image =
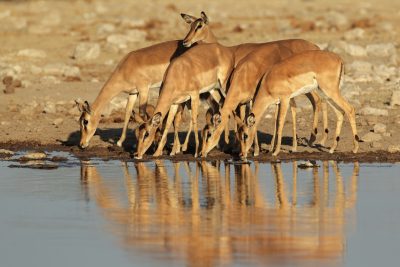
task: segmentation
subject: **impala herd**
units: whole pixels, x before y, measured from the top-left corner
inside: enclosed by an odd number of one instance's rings
[[[182,18],[190,25],[190,30],[183,40],[165,42],[131,52],[124,57],[103,87],[92,105],[87,102],[76,101],[81,114],[80,119],[81,136],[80,148],[87,147],[97,128],[104,108],[119,93],[124,92],[128,94],[123,130],[117,145],[121,146],[125,139],[129,121],[132,116],[139,125],[135,132],[138,140],[136,158],[142,158],[151,145],[155,144],[157,148],[153,156],[161,156],[167,139],[167,135],[172,123],[174,127],[174,142],[171,155],[186,151],[190,134],[193,129],[195,137],[195,157],[199,156],[206,157],[210,150],[217,146],[223,130],[225,143],[229,143],[229,117],[234,118],[236,138],[240,145],[240,157],[245,159],[252,145],[254,145],[254,156],[259,154],[257,129],[268,107],[272,104],[276,104],[274,133],[270,149],[276,157],[280,151],[283,128],[287,111],[290,106],[293,119],[293,141],[292,152],[297,150],[296,131],[296,104],[293,97],[305,94],[313,106],[313,124],[309,141],[310,146],[316,141],[319,112],[323,112],[323,136],[319,143],[324,146],[328,136],[327,102],[336,113],[337,121],[334,142],[329,151],[332,154],[337,147],[345,113],[349,120],[353,135],[353,153],[357,152],[360,140],[357,134],[354,109],[341,95],[340,86],[344,68],[343,62],[339,56],[331,52],[321,51],[317,45],[301,39],[293,39],[262,43],[247,43],[228,47],[220,44],[212,32],[206,14],[202,11],[200,19],[186,14],[181,14]],[[185,142],[181,145],[178,134],[181,119],[185,106],[191,114],[191,119]],[[199,104],[201,99],[206,99],[210,107],[206,114],[206,125],[201,132],[201,141],[198,135],[199,130],[198,123]],[[160,89],[157,105],[153,106],[148,103],[149,89]],[[133,106],[139,98],[139,115],[133,112]]]

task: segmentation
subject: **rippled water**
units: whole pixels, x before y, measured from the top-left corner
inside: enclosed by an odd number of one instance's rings
[[[9,169],[9,162],[0,162],[0,250],[1,266],[362,266],[397,266],[400,240],[400,192],[399,165],[363,164],[338,164],[334,162],[317,162],[321,167],[308,170],[297,169],[298,163],[264,164],[253,162],[249,165],[234,165],[215,162],[189,163],[183,162],[157,161],[140,163],[112,161],[94,161],[80,162],[73,158],[68,165],[55,170]]]

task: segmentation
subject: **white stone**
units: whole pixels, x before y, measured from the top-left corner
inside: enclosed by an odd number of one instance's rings
[[[62,118],[58,118],[53,121],[53,125],[57,126],[63,123],[63,119]]]
[[[343,46],[345,52],[350,55],[356,57],[365,57],[367,54],[366,49],[363,47],[358,45],[350,44],[345,44],[344,47]]]
[[[106,42],[114,46],[115,46],[120,49],[124,49],[127,48],[127,44],[129,41],[126,35],[118,34],[115,34],[108,36],[106,40],[108,41]]]
[[[353,73],[361,72],[364,73],[371,73],[373,68],[373,66],[370,62],[357,60],[345,65],[345,69],[350,71]]]
[[[369,106],[363,108],[358,112],[362,115],[367,115],[384,116],[388,116],[388,110],[376,108],[370,107],[367,107]]]
[[[363,136],[362,136],[361,140],[363,140],[365,142],[373,142],[380,141],[382,138],[383,137],[379,134],[372,132],[370,132],[368,133]]]
[[[75,48],[72,56],[74,59],[81,60],[92,60],[97,58],[100,54],[100,46],[98,43],[94,43],[82,42],[84,43],[79,43]]]
[[[385,124],[381,123],[378,123],[374,125],[373,129],[374,133],[380,133],[382,134],[386,132],[386,128],[387,128]]]
[[[54,103],[49,101],[48,100],[45,104],[44,109],[43,107],[43,112],[48,114],[52,114],[56,113],[56,107]]]
[[[59,81],[55,76],[49,75],[47,75],[40,78],[40,80],[41,83],[55,84],[59,84],[60,83],[60,79]]]
[[[324,15],[326,20],[331,26],[335,26],[340,29],[348,28],[349,22],[349,21],[346,16],[342,13],[335,11],[330,11]]]
[[[42,68],[39,67],[35,65],[31,65],[30,68],[30,72],[35,75],[41,74],[43,72]]]
[[[44,159],[48,156],[45,153],[41,152],[33,152],[25,154],[22,158],[26,160],[39,160]]]
[[[2,10],[4,11],[0,12],[0,19],[2,19],[10,16],[11,15],[11,11],[9,10]]]
[[[367,52],[369,56],[384,57],[388,57],[392,55],[396,54],[396,49],[393,43],[384,43],[382,44],[371,44],[366,46],[366,52]]]
[[[362,39],[364,38],[365,30],[364,30],[361,28],[355,28],[353,29],[348,31],[344,33],[344,38],[347,40],[357,40]]]
[[[7,155],[11,156],[15,154],[13,151],[5,149],[0,149],[0,154]]]
[[[400,145],[389,145],[387,149],[388,152],[391,153],[395,153],[400,152]]]
[[[47,64],[43,69],[44,73],[50,75],[55,75],[69,77],[79,77],[80,75],[80,71],[79,67],[74,66],[70,66],[63,63],[55,63],[51,64]]]
[[[144,27],[146,25],[146,21],[142,19],[136,19],[124,18],[121,22],[121,26],[124,27],[133,27],[131,28],[140,27]]]
[[[141,42],[145,40],[147,35],[145,31],[139,30],[128,30],[126,34],[129,42]]]
[[[107,34],[111,33],[115,31],[115,26],[113,24],[109,23],[105,23],[100,25],[97,27],[97,33],[100,34]]]
[[[63,74],[63,76],[67,77],[71,77],[76,78],[80,77],[80,71],[79,67],[73,66],[68,66],[64,69]]]
[[[46,58],[47,55],[45,51],[37,49],[24,49],[19,51],[18,50],[17,56],[29,57],[34,58]]]
[[[390,102],[390,104],[392,107],[398,105],[396,106],[400,106],[400,90],[396,90],[394,91],[393,91]]]

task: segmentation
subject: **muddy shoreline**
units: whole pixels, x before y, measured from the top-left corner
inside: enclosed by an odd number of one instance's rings
[[[237,155],[224,153],[214,149],[206,158],[194,158],[191,152],[174,156],[164,155],[160,157],[153,157],[150,155],[145,155],[143,159],[139,160],[134,158],[133,151],[115,146],[101,147],[97,147],[93,146],[83,150],[76,146],[72,146],[53,144],[41,144],[34,142],[11,142],[5,143],[0,142],[0,149],[7,149],[15,152],[22,151],[32,151],[55,152],[57,151],[70,153],[79,159],[86,160],[97,158],[103,160],[117,160],[138,162],[143,161],[150,161],[160,159],[175,161],[200,161],[205,160],[209,161],[220,160],[233,160],[238,159]],[[337,152],[333,154],[322,151],[316,152],[308,152],[280,153],[278,157],[273,157],[271,153],[261,152],[259,157],[248,157],[250,161],[269,162],[289,161],[302,160],[332,160],[340,162],[380,163],[391,163],[400,162],[400,152],[392,153],[385,151],[376,151],[362,152],[355,154],[348,152]]]

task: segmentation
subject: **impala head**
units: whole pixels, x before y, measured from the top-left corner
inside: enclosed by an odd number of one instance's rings
[[[87,101],[83,102],[79,100],[75,100],[76,104],[78,108],[81,113],[81,115],[79,120],[81,137],[79,146],[82,148],[86,148],[89,144],[91,138],[92,138],[96,131],[99,122],[99,118],[92,113],[89,103]]]
[[[219,112],[215,114],[213,114],[213,112],[211,108],[207,110],[206,115],[206,124],[202,131],[202,156],[204,152],[205,154],[206,145],[208,141],[214,132],[217,127],[221,122],[221,115]]]
[[[255,122],[255,117],[253,113],[252,113],[246,118],[246,122],[244,124],[239,118],[235,116],[235,119],[238,125],[238,130],[236,134],[238,139],[240,143],[240,156],[242,159],[246,159],[247,157],[248,152],[253,142],[256,131]]]
[[[190,29],[188,33],[184,39],[183,40],[183,44],[185,47],[189,47],[195,43],[202,40],[206,39],[209,35],[209,31],[210,31],[208,24],[209,22],[207,17],[205,13],[201,11],[201,18],[197,18],[186,14],[181,14],[182,18],[188,23],[190,24]]]
[[[162,116],[160,112],[154,114],[150,120],[140,126],[138,136],[137,154],[136,158],[141,159],[145,153],[149,148],[154,141],[157,140],[159,133],[158,133],[160,125],[161,125],[162,121]]]

